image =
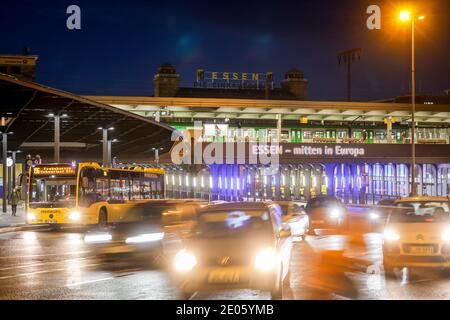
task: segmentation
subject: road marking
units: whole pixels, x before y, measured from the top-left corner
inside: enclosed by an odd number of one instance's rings
[[[19,256],[10,256],[0,257],[0,259],[13,259],[26,258],[43,257],[65,255],[72,255],[79,254],[88,253],[91,251],[73,251],[75,252],[71,252],[48,254],[31,255]]]
[[[39,274],[50,273],[58,271],[64,271],[66,270],[71,271],[66,268],[58,268],[56,269],[48,270],[32,272],[28,273],[17,274],[9,276],[6,276],[0,277],[0,280],[10,279],[14,278],[31,276],[34,275]],[[99,263],[101,264],[92,264],[78,267],[81,269],[82,268],[88,268],[90,267],[102,265],[104,263]]]
[[[188,300],[193,300],[198,294],[198,292],[193,293],[191,296],[190,296]]]
[[[437,278],[432,278],[428,279],[423,279],[411,281],[407,280],[409,281],[403,282],[402,281],[401,286],[412,284],[424,282],[427,282],[439,279]]]
[[[39,263],[31,263],[22,265],[18,265],[2,268],[0,268],[0,271],[4,271],[9,270],[23,268],[39,266],[48,265],[46,264],[50,264],[67,263],[68,262],[85,260],[88,258],[74,258],[76,259],[71,259],[56,261],[51,261]]]
[[[104,281],[112,280],[115,278],[111,277],[106,277],[108,278],[104,278],[98,279],[85,281],[71,284],[65,285],[70,288],[72,287],[79,286],[86,284],[94,283]]]

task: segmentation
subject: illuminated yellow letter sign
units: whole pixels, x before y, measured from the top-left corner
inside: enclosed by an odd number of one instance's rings
[[[228,82],[229,78],[229,73],[228,72],[224,72],[223,75],[223,80],[227,80]]]

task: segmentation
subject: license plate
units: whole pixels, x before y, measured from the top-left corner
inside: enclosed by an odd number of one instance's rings
[[[55,224],[58,222],[55,220],[45,220],[45,223],[50,224]]]
[[[312,222],[311,220],[312,224],[323,224],[326,222],[323,220],[312,220]]]
[[[409,249],[409,253],[414,254],[433,254],[434,252],[434,247],[430,246],[411,246]]]
[[[234,270],[219,270],[215,271],[211,271],[209,274],[208,279],[208,283],[239,283],[240,281],[240,274],[238,271]]]

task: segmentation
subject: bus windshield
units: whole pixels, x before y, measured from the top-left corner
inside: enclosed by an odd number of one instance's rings
[[[75,207],[76,201],[76,177],[57,177],[49,176],[45,177],[39,176],[41,177],[33,177],[30,181],[30,208],[70,208]]]

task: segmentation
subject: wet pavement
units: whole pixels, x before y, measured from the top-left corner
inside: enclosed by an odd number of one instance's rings
[[[181,299],[181,294],[167,273],[161,269],[154,269],[131,262],[114,263],[101,261],[84,245],[82,233],[76,230],[58,232],[42,231],[34,231],[16,232],[0,234],[0,299],[165,299]],[[450,277],[442,275],[438,272],[424,272],[417,274],[410,274],[405,269],[394,278],[386,279],[380,266],[381,258],[381,234],[372,233],[364,235],[368,247],[360,251],[352,251],[353,255],[370,261],[370,266],[347,274],[352,284],[358,292],[358,296],[347,296],[341,292],[329,293],[325,296],[311,285],[318,276],[318,253],[322,250],[345,248],[346,236],[331,235],[309,236],[306,241],[297,240],[294,245],[291,266],[291,278],[290,285],[284,289],[284,299],[404,299],[450,299]],[[212,294],[198,293],[191,299],[271,299],[268,293],[251,290],[232,290]]]

